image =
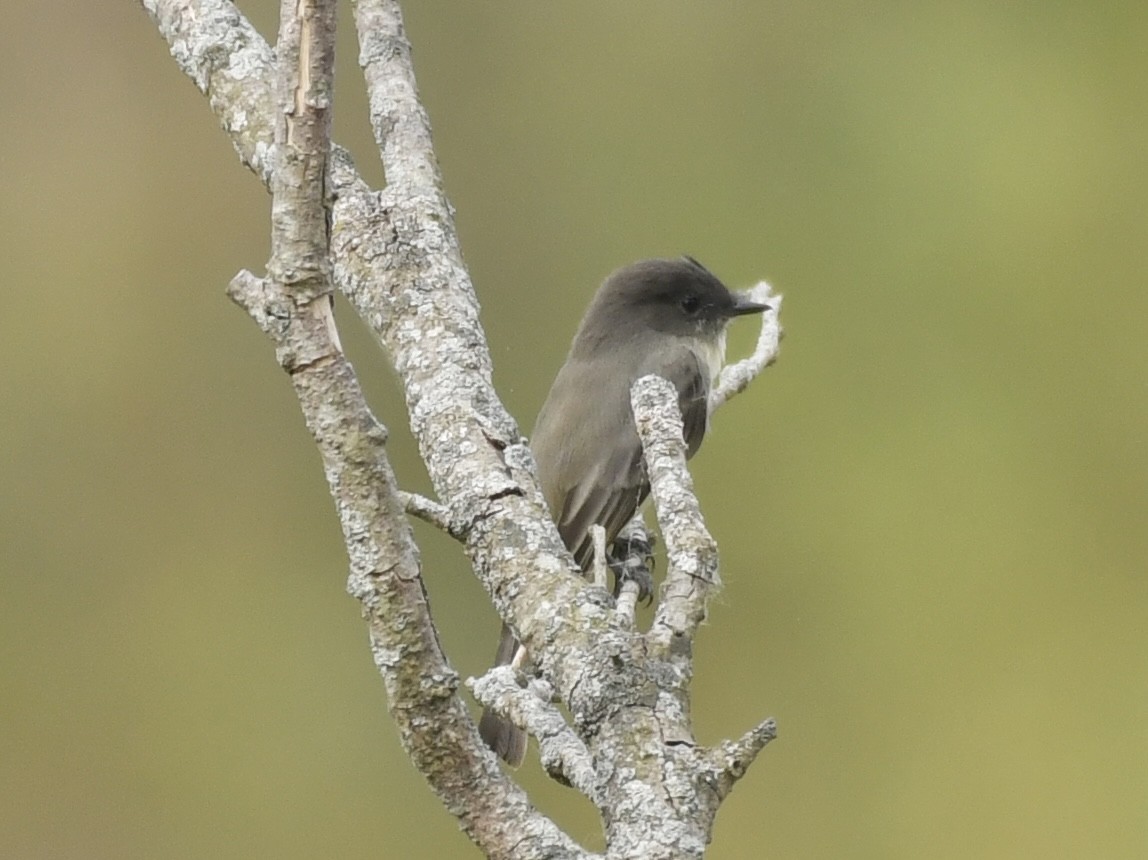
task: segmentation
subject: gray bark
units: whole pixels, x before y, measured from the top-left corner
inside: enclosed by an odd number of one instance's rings
[[[420,515],[460,541],[499,613],[527,647],[541,677],[524,688],[510,666],[469,682],[476,698],[511,718],[538,739],[545,768],[591,798],[605,821],[608,857],[701,857],[721,801],[775,731],[768,719],[737,740],[706,749],[694,743],[689,718],[690,643],[718,581],[716,547],[704,527],[685,467],[676,397],[651,377],[635,386],[634,403],[670,564],[655,622],[648,634],[634,629],[632,593],[619,610],[609,593],[579,575],[544,507],[528,446],[492,387],[490,356],[434,155],[426,112],[419,101],[399,7],[394,0],[360,0],[353,4],[372,122],[388,182],[378,193],[363,183],[346,153],[329,141],[335,0],[288,0],[285,4],[275,53],[227,0],[142,0],[179,64],[203,92],[242,159],[272,191],[272,254],[265,279],[241,271],[229,292],[272,339],[322,457],[350,559],[349,591],[362,602],[373,652],[404,747],[437,794],[487,856],[500,858],[591,857],[539,812],[483,746],[459,689],[459,678],[443,655],[423,591],[418,551],[405,516]],[[328,300],[334,288],[349,299],[391,359],[403,385],[410,423],[438,500],[400,493],[385,454],[386,431],[371,413],[338,341]],[[722,380],[714,405],[743,387],[777,354],[777,304],[765,317],[755,363]],[[565,703],[572,725],[551,701]]]

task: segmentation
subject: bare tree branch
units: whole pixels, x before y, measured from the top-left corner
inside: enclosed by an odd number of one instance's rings
[[[518,684],[515,666],[505,665],[493,668],[480,678],[467,680],[468,685],[481,705],[490,707],[498,714],[509,719],[538,740],[543,765],[548,772],[559,777],[602,806],[603,800],[598,794],[600,787],[593,761],[585,744],[570,727],[559,710],[549,703],[552,691],[544,681],[536,681],[524,689]]]
[[[441,176],[433,150],[429,119],[418,95],[411,58],[411,47],[406,35],[398,3],[393,0],[352,0],[360,44],[359,60],[367,83],[371,124],[382,158],[388,186],[400,186],[438,195],[440,205],[446,205]]]
[[[616,610],[623,623],[628,627],[634,627],[637,603],[640,595],[640,587],[636,581],[631,579],[623,579],[616,601]]]
[[[631,391],[636,425],[642,444],[658,519],[666,545],[669,564],[653,625],[647,635],[650,654],[665,660],[674,668],[678,683],[673,690],[685,706],[687,684],[692,673],[692,643],[698,627],[706,617],[707,602],[720,585],[716,544],[705,526],[686,464],[686,451],[677,391],[669,381],[654,375],[637,380]],[[708,773],[723,799],[766,744],[776,736],[776,722],[770,717],[736,741],[724,741],[708,755],[708,763],[696,763],[700,771]],[[667,718],[678,717],[671,707]]]
[[[277,231],[268,279],[238,274],[230,291],[275,341],[321,452],[352,562],[349,590],[364,603],[374,653],[402,739],[415,764],[489,857],[589,857],[539,812],[482,747],[458,691],[458,679],[441,653],[419,576],[417,552],[402,514],[407,509],[428,519],[462,540],[475,571],[549,685],[570,710],[572,728],[547,699],[518,689],[513,670],[474,683],[479,698],[498,704],[540,739],[545,763],[592,799],[604,816],[609,857],[701,857],[720,798],[770,734],[761,726],[717,751],[697,748],[688,723],[689,640],[703,616],[706,590],[716,584],[716,554],[687,486],[675,475],[681,456],[658,430],[653,462],[670,462],[656,492],[670,499],[662,526],[672,553],[666,592],[669,605],[648,637],[633,630],[633,596],[616,611],[611,596],[579,575],[550,520],[534,475],[533,457],[512,419],[493,392],[490,357],[430,141],[429,123],[417,96],[409,49],[395,0],[357,0],[355,16],[374,127],[388,181],[385,191],[375,193],[358,176],[345,152],[281,118],[329,106],[329,81],[321,71],[305,73],[280,45],[283,75],[277,89],[273,52],[227,0],[142,0],[171,47],[174,59],[206,94],[245,163],[274,189]],[[333,328],[326,267],[390,356],[404,388],[412,430],[440,502],[399,495],[384,452],[385,432],[369,412]],[[330,201],[330,257],[315,254],[315,200]],[[320,0],[285,3],[285,16],[301,13],[300,40],[307,36],[306,12]],[[279,222],[281,204],[298,184],[295,221]],[[303,157],[296,164],[275,145],[304,141]],[[314,166],[326,157],[326,194],[316,192]],[[328,81],[311,95],[303,82]]]
[[[714,784],[720,798],[726,797],[733,786],[746,772],[762,749],[775,738],[778,730],[774,718],[767,718],[735,741],[723,741],[713,751],[711,756],[717,767]]]
[[[449,509],[433,500],[414,493],[400,491],[399,496],[404,505],[406,513],[434,526],[456,538],[460,537],[457,527],[451,522]]]
[[[579,594],[585,587],[557,534],[538,491],[528,446],[493,390],[489,357],[473,289],[462,263],[447,200],[421,187],[375,193],[359,178],[344,151],[332,147],[329,181],[334,197],[331,251],[336,285],[348,296],[392,359],[404,384],[411,424],[440,499],[479,562],[476,569],[484,581],[498,573],[493,589],[497,608],[505,615],[511,599],[525,598],[523,584],[538,584],[532,606],[548,588],[561,596],[563,607],[587,603]],[[156,22],[181,68],[207,93],[210,104],[231,136],[245,164],[269,182],[273,132],[273,52],[228,0],[140,0]],[[506,559],[491,559],[495,537],[509,533],[534,548]],[[385,165],[390,175],[419,175],[419,171],[404,172],[393,160]],[[395,4],[388,4],[393,13],[382,17],[393,26],[400,21]],[[417,163],[433,163],[433,158],[413,157]],[[594,613],[595,599],[581,611]],[[532,616],[528,604],[519,615]]]
[[[669,561],[653,625],[648,635],[652,650],[661,656],[682,655],[677,661],[689,662],[689,652],[680,646],[683,642],[687,647],[705,616],[707,598],[720,586],[716,544],[705,527],[686,464],[686,452],[677,392],[673,385],[660,377],[647,375],[633,385],[632,400],[638,434],[642,441],[654,501]]]
[[[291,376],[309,428],[321,452],[351,558],[350,592],[360,599],[369,623],[372,652],[384,680],[405,747],[444,801],[458,812],[464,827],[490,856],[577,856],[583,854],[545,818],[532,811],[525,797],[492,762],[457,691],[459,679],[442,654],[421,581],[418,558],[384,448],[386,432],[370,413],[353,372],[339,345],[330,306],[329,220],[325,194],[334,58],[334,0],[284,0],[281,17],[274,159],[270,179],[272,194],[272,255],[265,280],[242,271],[233,282],[229,293],[276,342],[278,359]],[[513,821],[513,827],[499,826],[498,821]]]
[[[607,588],[608,576],[606,537],[605,530],[602,526],[595,524],[590,527],[593,549],[593,558],[590,571],[590,580],[597,586],[603,589]]]
[[[745,390],[752,381],[767,367],[776,362],[782,334],[779,318],[782,296],[773,293],[769,284],[762,281],[747,292],[753,301],[768,304],[769,308],[762,313],[761,327],[754,352],[750,357],[723,368],[718,383],[711,393],[709,409],[711,415],[731,398]]]

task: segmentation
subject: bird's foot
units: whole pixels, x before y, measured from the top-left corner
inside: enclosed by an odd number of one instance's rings
[[[623,582],[632,581],[638,585],[638,600],[648,603],[653,599],[653,572],[655,565],[653,550],[655,543],[654,536],[642,530],[634,530],[630,534],[617,538],[613,544],[609,565],[615,577],[614,595],[619,595]]]

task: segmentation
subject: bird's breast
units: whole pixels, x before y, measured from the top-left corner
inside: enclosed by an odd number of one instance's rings
[[[698,338],[691,347],[707,375],[711,384],[715,381],[725,363],[726,343],[726,332],[724,328],[715,338]]]

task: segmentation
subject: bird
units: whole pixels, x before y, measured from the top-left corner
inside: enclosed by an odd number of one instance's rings
[[[607,277],[593,297],[538,416],[530,441],[542,493],[564,543],[585,575],[594,561],[593,525],[602,526],[609,547],[649,494],[650,486],[629,398],[633,382],[648,374],[660,375],[676,386],[688,458],[698,451],[708,428],[710,390],[724,362],[727,325],[737,316],[760,313],[769,307],[742,293],[731,292],[714,274],[691,256],[671,259],[648,259],[620,268]],[[527,734],[487,708],[479,724],[480,734],[489,747],[515,768],[525,759]],[[494,665],[514,662],[520,647],[511,629],[504,623]],[[644,598],[651,586],[648,575],[639,585]]]

